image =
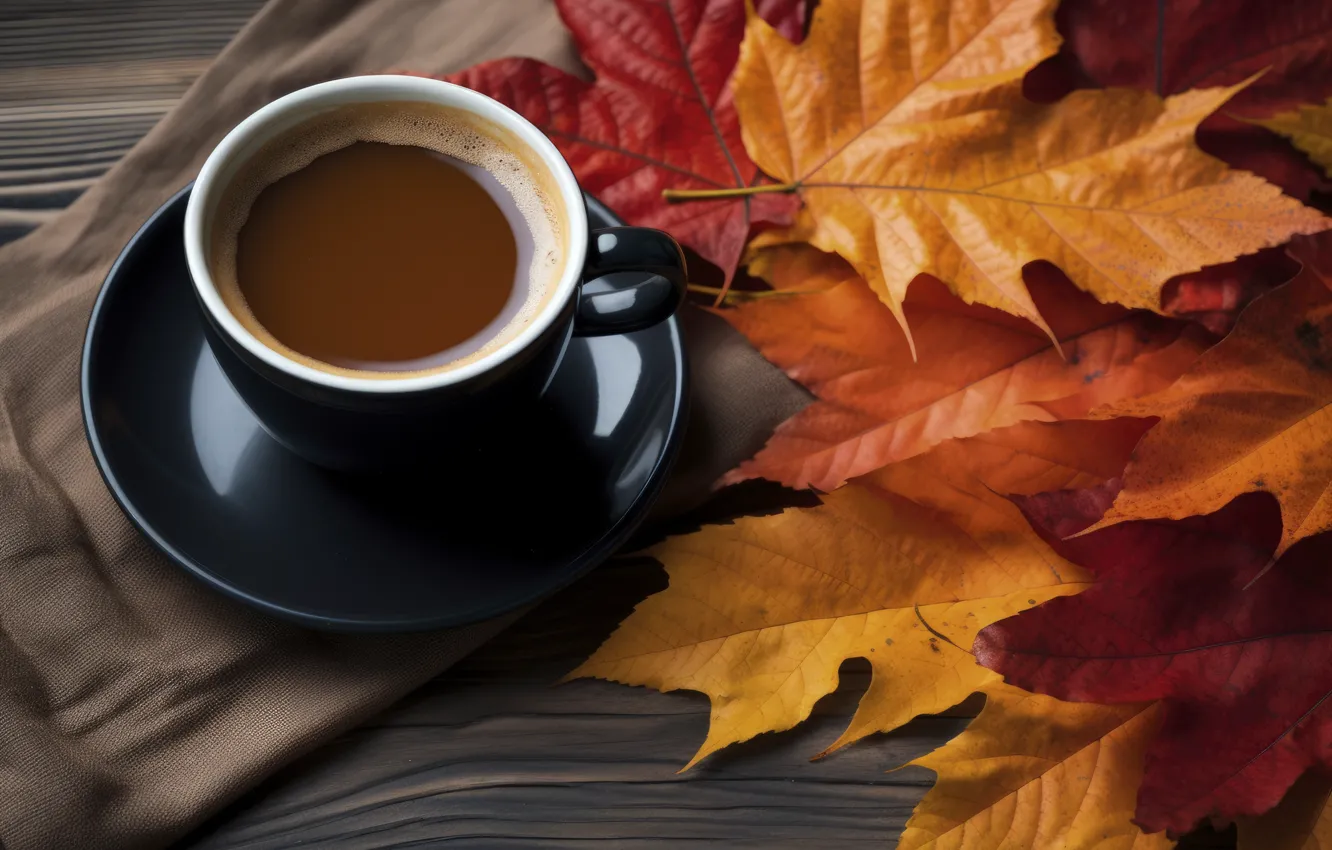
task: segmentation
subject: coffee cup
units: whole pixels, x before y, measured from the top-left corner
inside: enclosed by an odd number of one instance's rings
[[[188,265],[209,345],[227,378],[265,429],[283,446],[314,464],[340,471],[384,471],[444,462],[499,422],[509,422],[540,401],[572,337],[628,333],[665,321],[685,296],[686,268],[679,246],[665,232],[624,226],[589,232],[583,194],[570,168],[551,141],[519,114],[483,95],[441,80],[381,74],[335,80],[295,91],[263,107],[235,127],[207,158],[192,189],[186,212],[184,240]],[[382,317],[374,300],[364,321],[384,325],[374,334],[360,334],[357,307],[328,313],[325,293],[357,288],[353,272],[324,256],[357,244],[354,203],[339,217],[336,194],[306,198],[292,176],[310,170],[315,192],[337,186],[340,165],[332,154],[358,144],[418,145],[502,187],[492,193],[509,206],[507,219],[532,230],[517,240],[532,249],[510,262],[520,282],[504,309],[466,339],[426,358],[399,357],[394,346],[431,343],[429,317],[454,318],[448,302],[420,310],[409,298],[428,298],[428,282],[402,296],[391,273],[368,275],[364,286],[388,292]],[[455,222],[425,238],[440,244],[435,280],[472,295],[490,285],[489,250],[460,241],[451,228],[481,227],[482,210],[435,204]],[[303,323],[334,352],[365,342],[372,354],[344,362],[302,342]],[[295,288],[271,299],[279,307],[260,307],[263,286]],[[392,185],[372,175],[363,189],[392,197]],[[393,316],[409,318],[414,331],[394,334]],[[290,201],[265,199],[290,182]],[[327,218],[339,230],[321,233],[313,220]],[[409,187],[429,201],[429,191],[416,182]],[[261,236],[247,237],[247,229],[268,228]],[[454,267],[474,269],[459,280]],[[414,238],[387,227],[390,237]],[[287,255],[281,265],[267,255]]]

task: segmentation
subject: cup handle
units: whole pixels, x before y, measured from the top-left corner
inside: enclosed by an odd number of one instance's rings
[[[682,303],[686,293],[687,271],[683,253],[674,239],[662,231],[637,227],[611,227],[591,232],[573,333],[578,336],[599,336],[628,333],[660,323],[671,316]]]

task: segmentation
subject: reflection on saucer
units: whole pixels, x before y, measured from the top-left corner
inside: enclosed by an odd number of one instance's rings
[[[228,495],[236,482],[237,474],[246,451],[263,433],[260,425],[251,412],[230,389],[227,380],[205,342],[199,349],[190,392],[190,421],[198,459],[210,484],[218,495]]]
[[[612,435],[629,407],[642,370],[642,358],[637,346],[624,336],[608,336],[598,339],[598,345],[590,347],[591,357],[596,376],[599,392],[596,398],[597,410],[593,432],[595,436],[604,438]]]

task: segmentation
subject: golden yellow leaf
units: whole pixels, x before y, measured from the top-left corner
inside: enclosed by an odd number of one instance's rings
[[[1332,98],[1327,103],[1320,105],[1302,105],[1296,110],[1276,115],[1269,119],[1253,121],[1258,124],[1289,138],[1296,147],[1303,151],[1328,174],[1332,176]]]
[[[575,674],[668,690],[689,689],[706,692],[713,703],[708,737],[690,764],[723,747],[761,733],[788,729],[807,717],[816,700],[836,689],[838,668],[846,658],[868,658],[874,677],[846,731],[829,750],[873,732],[895,728],[917,715],[945,710],[997,677],[966,652],[979,628],[1050,598],[1075,593],[1085,586],[1083,571],[1054,554],[1001,493],[1052,482],[1095,479],[1098,472],[1079,468],[1114,464],[1074,459],[1082,449],[1052,450],[1047,460],[1022,450],[1031,435],[1005,434],[990,442],[952,441],[828,495],[823,505],[711,527],[668,540],[648,551],[666,566],[671,586],[646,600]],[[1050,431],[1047,440],[1072,442],[1087,435]],[[1017,448],[1001,449],[1004,438]]]
[[[1142,398],[1114,403],[1094,413],[1106,416],[1162,417],[1143,439],[1125,473],[1125,487],[1104,517],[1088,531],[1130,519],[1182,518],[1213,513],[1244,492],[1269,491],[1281,502],[1282,535],[1274,560],[1298,540],[1332,528],[1332,362],[1332,233],[1299,242],[1291,251],[1305,266],[1295,279],[1252,303],[1241,315],[1234,330],[1170,387]]]
[[[763,171],[797,190],[805,203],[794,227],[761,235],[756,246],[803,240],[847,258],[906,328],[902,302],[912,281],[923,272],[938,277],[966,301],[981,303],[1021,316],[1049,330],[1022,279],[1024,265],[1049,259],[1098,299],[1157,311],[1160,286],[1170,277],[1331,226],[1332,222],[1253,175],[1232,170],[1194,144],[1194,128],[1242,86],[1191,91],[1164,100],[1150,92],[1122,89],[1078,91],[1049,106],[1021,100],[1022,73],[1055,50],[1058,40],[1051,18],[1055,0],[885,0],[826,0],[818,5],[807,40],[795,46],[751,12],[734,82],[746,149]]]
[[[1303,775],[1287,792],[1278,806],[1262,816],[1238,820],[1238,850],[1332,850],[1332,806],[1328,806],[1332,793],[1332,779],[1313,770]]]
[[[897,850],[1164,850],[1175,844],[1162,833],[1145,835],[1131,820],[1142,775],[1145,748],[1157,725],[1156,704],[1108,706],[1063,702],[998,683],[986,687],[986,707],[962,734],[938,750],[911,763],[937,772],[938,781],[915,808]]]
[[[1029,495],[1050,490],[1090,487],[1120,474],[1146,424],[1141,420],[1123,419],[1105,421],[1027,422],[974,437],[944,442],[927,454],[894,464],[858,480],[861,485],[891,501],[902,497],[908,504],[933,510],[989,557],[992,568],[1021,574],[1034,565],[1048,562],[1052,578],[1075,579],[1081,571],[1057,558],[1003,494]],[[928,709],[904,702],[893,693],[906,677],[878,671],[893,657],[869,655],[876,676],[845,731],[824,752],[830,752],[875,732],[894,730],[918,714],[939,711],[966,698],[968,685],[974,690],[992,678],[969,658],[942,652],[947,646],[936,642],[941,652],[927,646],[932,656],[940,655],[952,662],[956,681],[944,681]],[[986,624],[958,619],[952,613],[937,622],[924,615],[929,625],[969,651],[975,633]]]

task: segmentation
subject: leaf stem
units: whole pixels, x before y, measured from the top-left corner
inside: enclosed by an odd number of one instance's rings
[[[662,191],[662,197],[668,202],[673,203],[697,200],[717,199],[742,197],[766,193],[792,193],[797,191],[801,186],[797,183],[789,184],[766,184],[743,187],[697,190],[686,190],[666,189]]]
[[[714,296],[723,300],[733,299],[738,300],[757,300],[765,298],[819,294],[824,291],[820,289],[806,290],[770,290],[750,291],[708,286],[697,284],[688,284],[687,289],[692,292]]]

